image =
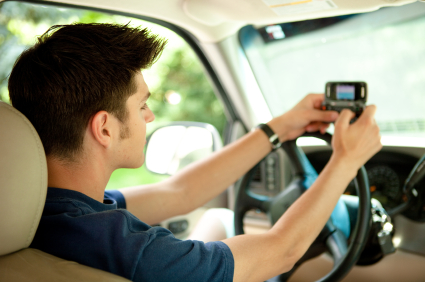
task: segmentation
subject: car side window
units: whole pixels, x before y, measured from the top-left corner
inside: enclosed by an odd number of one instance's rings
[[[94,11],[67,7],[65,8],[49,5],[32,4],[21,2],[8,1],[0,4],[0,66],[0,100],[10,103],[7,86],[7,79],[15,61],[22,52],[36,42],[36,37],[44,33],[50,26],[58,24],[69,24],[75,22],[92,22],[127,23],[133,26],[147,27],[153,32],[168,39],[168,44],[159,60],[150,69],[142,71],[152,95],[147,104],[155,114],[155,121],[149,124],[147,128],[147,134],[151,133],[155,128],[173,121],[193,121],[211,123],[222,134],[226,124],[226,118],[221,101],[217,98],[200,62],[191,47],[176,33],[160,25],[145,21],[120,15],[115,15]],[[106,189],[113,189],[156,182],[166,178],[167,176],[154,174],[146,170],[145,165],[137,169],[119,169],[113,173]]]

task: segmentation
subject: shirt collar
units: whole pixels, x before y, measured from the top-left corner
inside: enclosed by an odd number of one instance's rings
[[[109,210],[117,209],[117,202],[113,199],[104,197],[104,202],[102,203],[82,193],[77,191],[61,188],[52,187],[48,187],[47,196],[46,201],[51,201],[55,199],[61,199],[76,200],[85,203],[91,207],[95,210],[99,212]]]

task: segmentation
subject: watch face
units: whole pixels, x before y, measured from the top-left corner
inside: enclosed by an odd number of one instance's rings
[[[279,139],[277,135],[278,134],[273,134],[275,135],[272,135],[269,139],[272,144],[277,145],[275,144],[279,143]]]
[[[273,150],[274,150],[280,147],[281,145],[281,144],[277,135],[278,134],[276,134],[272,135],[269,139],[270,143],[271,142]]]

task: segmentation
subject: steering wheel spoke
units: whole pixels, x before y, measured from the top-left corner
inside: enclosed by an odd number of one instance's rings
[[[265,211],[268,213],[272,224],[275,224],[276,222],[287,209],[304,193],[307,188],[305,186],[305,180],[301,177],[296,177],[286,188],[272,199],[270,199],[269,209]]]
[[[348,249],[347,240],[345,236],[341,230],[337,229],[331,234],[330,234],[326,240],[326,245],[327,249],[333,258],[334,262],[334,267],[338,265],[346,255]]]
[[[256,194],[247,191],[247,196],[248,200],[247,200],[249,204],[248,207],[250,207],[250,209],[258,209],[262,211],[266,211],[268,210],[272,200],[270,197]]]
[[[239,235],[244,233],[243,226],[243,219],[247,211],[254,209],[257,209],[264,212],[268,212],[273,199],[267,196],[261,195],[256,194],[249,191],[249,184],[251,181],[252,176],[257,169],[260,169],[256,166],[249,171],[249,177],[244,177],[240,186],[237,197],[241,200],[235,201],[234,215],[235,213],[235,235]]]

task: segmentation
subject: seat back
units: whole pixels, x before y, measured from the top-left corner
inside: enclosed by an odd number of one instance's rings
[[[13,107],[3,102],[0,102],[0,186],[2,198],[2,203],[0,206],[0,255],[8,254],[19,250],[28,247],[32,241],[41,217],[46,197],[47,189],[47,168],[44,150],[40,139],[37,133],[28,119]]]
[[[66,282],[73,281],[87,281],[124,282],[129,280],[112,274],[73,262],[64,260],[35,249],[27,248],[32,242],[40,220],[46,199],[47,189],[47,167],[45,153],[40,139],[36,131],[26,117],[13,107],[0,101],[0,192],[2,196],[2,202],[0,206],[0,281],[20,282],[33,281],[62,281]]]

